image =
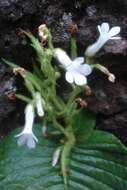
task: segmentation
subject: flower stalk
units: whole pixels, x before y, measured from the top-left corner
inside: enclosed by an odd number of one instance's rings
[[[61,168],[64,181],[65,189],[66,190],[68,190],[68,179],[69,167],[70,155],[74,146],[76,142],[75,136],[73,130],[72,126],[68,126],[66,130],[68,134],[68,139],[65,141],[61,155]]]

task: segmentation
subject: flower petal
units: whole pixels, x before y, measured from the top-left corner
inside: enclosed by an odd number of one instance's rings
[[[86,76],[90,75],[92,73],[92,69],[90,65],[86,64],[81,65],[78,69],[78,71],[82,74]]]
[[[114,37],[110,37],[110,39],[116,40],[120,40],[122,38],[118,36]]]
[[[101,26],[99,24],[97,27],[100,34],[101,34]]]
[[[72,63],[66,67],[66,70],[71,72],[72,71],[78,68],[84,61],[84,57],[78,57],[73,61],[72,62]]]
[[[24,134],[18,138],[17,142],[18,146],[22,146],[26,144],[27,140],[27,135]]]
[[[104,23],[101,24],[101,32],[108,33],[109,31],[109,24],[104,22]]]
[[[38,140],[36,136],[35,137],[34,133],[32,133],[32,136],[35,141],[38,142]]]
[[[78,57],[74,59],[73,64],[79,65],[83,63],[84,63],[84,57]]]
[[[111,28],[111,30],[109,32],[110,37],[112,37],[120,33],[121,28],[118,26]]]
[[[74,82],[73,75],[72,73],[74,72],[71,72],[67,71],[65,75],[66,81],[70,83],[73,83]]]
[[[19,137],[24,133],[22,132],[14,136],[15,138]]]
[[[86,77],[81,74],[77,72],[75,72],[74,79],[75,83],[80,86],[84,85],[88,82],[87,81]]]
[[[36,146],[36,144],[32,136],[33,135],[29,135],[27,141],[27,147],[30,149],[34,149]]]

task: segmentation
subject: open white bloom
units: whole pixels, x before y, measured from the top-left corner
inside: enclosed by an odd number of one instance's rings
[[[120,32],[121,28],[118,26],[112,27],[111,30],[108,23],[103,23],[100,25],[98,25],[98,28],[100,35],[97,41],[93,44],[88,47],[85,54],[87,54],[85,55],[91,57],[93,56],[100,50],[107,41],[111,39],[111,40],[114,39],[122,39],[118,36],[115,35],[118,35]]]
[[[23,131],[14,137],[19,137],[17,141],[17,144],[20,146],[27,145],[27,147],[31,149],[36,147],[36,142],[38,142],[38,140],[34,134],[32,130],[34,119],[34,109],[32,104],[28,104],[25,109],[25,125]]]
[[[92,68],[87,64],[83,64],[84,62],[84,58],[82,57],[78,57],[72,61],[66,53],[66,52],[61,49],[57,48],[55,51],[55,55],[58,60],[62,65],[63,63],[64,68],[66,69],[66,73],[65,76],[66,80],[70,83],[74,83],[81,86],[82,85],[83,85],[87,84],[87,80],[86,76],[87,76],[92,73]]]
[[[39,92],[38,91],[35,95],[35,99],[36,103],[37,114],[41,117],[45,116],[44,115],[44,110],[41,96]]]

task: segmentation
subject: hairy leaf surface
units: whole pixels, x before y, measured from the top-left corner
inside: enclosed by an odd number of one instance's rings
[[[70,156],[70,167],[68,175],[68,181],[69,185],[68,190],[127,190],[127,152],[126,148],[122,145],[118,139],[112,135],[108,133],[99,131],[95,131],[92,136],[83,142],[77,142],[76,146],[74,147]],[[52,156],[54,151],[58,145],[48,140],[43,138],[41,134],[39,125],[35,125],[35,133],[39,138],[39,142],[35,150],[30,150],[24,147],[18,147],[14,138],[14,134],[16,134],[17,130],[5,138],[4,142],[0,146],[0,189],[3,190],[64,190],[63,179],[60,170],[60,163],[55,167],[51,167]]]

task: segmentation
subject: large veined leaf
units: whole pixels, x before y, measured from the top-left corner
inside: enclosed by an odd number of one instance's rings
[[[95,131],[91,137],[83,142],[79,144],[75,145],[70,156],[70,168],[68,171],[68,190],[127,190],[127,151],[125,147],[121,144],[117,138],[112,135],[105,132]],[[55,167],[51,166],[52,155],[54,151],[58,145],[48,140],[43,138],[40,131],[40,127],[36,124],[35,134],[38,136],[39,142],[37,145],[36,149],[30,150],[24,147],[17,147],[16,140],[13,136],[17,131],[15,131],[6,138],[3,143],[0,144],[0,189],[3,190],[64,190],[63,180],[60,169],[60,163]]]
[[[79,113],[75,116],[73,124],[73,128],[75,131],[77,138],[78,142],[84,141],[85,140],[89,138],[92,134],[92,133],[94,130],[96,122],[95,114],[92,112],[86,109],[84,109],[79,112],[81,113]]]
[[[77,189],[84,190],[126,190],[127,188],[127,152],[126,148],[122,145],[118,139],[112,135],[108,133],[99,131],[95,131],[93,135],[90,138],[85,144],[79,144],[74,148],[71,159],[70,166],[71,170],[70,171],[70,186],[72,186],[72,189],[77,190]]]

